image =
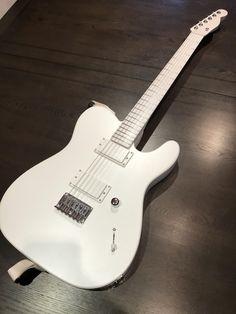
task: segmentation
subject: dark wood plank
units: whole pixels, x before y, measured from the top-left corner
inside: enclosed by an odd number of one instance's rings
[[[15,18],[4,19],[5,28],[0,26],[0,171],[1,175],[0,196],[20,174],[35,164],[59,151],[68,142],[78,117],[92,98],[110,105],[120,119],[124,117],[175,51],[188,33],[190,27],[198,20],[217,8],[224,7],[229,11],[229,15],[218,32],[205,41],[183,72],[148,124],[139,147],[146,151],[152,150],[168,139],[175,139],[180,143],[181,153],[178,165],[168,178],[150,191],[146,198],[142,241],[130,276],[126,282],[115,289],[100,291],[86,291],[72,287],[48,274],[42,274],[27,287],[12,283],[6,272],[9,267],[23,257],[0,234],[0,313],[114,313],[181,314],[185,313],[230,314],[236,312],[235,292],[236,286],[235,215],[236,129],[236,87],[235,42],[236,4],[229,0],[209,2],[123,0],[119,1],[31,0]]]

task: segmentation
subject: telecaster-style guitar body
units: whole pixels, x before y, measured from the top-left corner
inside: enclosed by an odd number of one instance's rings
[[[97,103],[82,114],[78,120],[71,139],[67,146],[55,155],[35,166],[19,177],[9,188],[3,197],[0,207],[0,221],[1,231],[12,245],[33,262],[43,269],[65,281],[80,288],[93,289],[107,286],[120,279],[126,272],[134,259],[139,243],[142,229],[143,205],[145,193],[151,186],[164,178],[173,169],[179,154],[179,145],[174,141],[168,141],[156,150],[146,153],[136,150],[135,145],[150,117],[204,36],[216,29],[222,20],[228,13],[221,8],[191,28],[191,33],[123,121],[119,121],[113,112],[107,106]]]
[[[170,171],[177,159],[179,152],[179,147],[176,142],[170,141],[151,153],[143,153],[136,150],[134,146],[130,149],[132,156],[126,166],[122,166],[109,159],[100,159],[101,166],[90,180],[99,180],[106,185],[110,185],[110,191],[101,203],[89,195],[76,190],[70,193],[93,208],[84,223],[79,223],[68,215],[54,207],[64,194],[74,189],[69,185],[81,169],[87,169],[97,155],[94,149],[102,138],[110,138],[116,128],[120,123],[112,111],[105,107],[95,105],[84,112],[79,119],[70,142],[61,152],[37,165],[18,178],[5,194],[1,204],[1,229],[6,238],[22,253],[47,271],[72,284],[84,288],[96,288],[108,285],[122,276],[125,272],[134,258],[139,242],[142,227],[143,205],[143,199],[146,191],[153,182],[162,178]],[[119,205],[111,205],[112,198],[119,199]]]

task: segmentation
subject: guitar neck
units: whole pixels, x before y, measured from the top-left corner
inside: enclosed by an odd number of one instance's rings
[[[138,136],[165,95],[183,68],[191,56],[198,46],[204,36],[191,32],[170,60],[138,101],[133,108],[128,114],[113,135],[111,139],[112,141],[125,147],[130,148],[133,143]]]

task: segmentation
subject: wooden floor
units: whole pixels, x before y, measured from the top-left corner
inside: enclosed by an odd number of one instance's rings
[[[139,147],[145,151],[153,150],[168,139],[176,139],[182,148],[178,165],[169,177],[149,192],[146,198],[142,240],[132,273],[128,280],[117,288],[101,291],[86,291],[75,288],[46,273],[41,274],[28,286],[15,285],[7,275],[7,269],[23,257],[0,234],[0,313],[77,313],[192,314],[236,314],[236,192],[236,34],[236,2],[231,0],[199,1],[123,0],[119,1],[101,0],[42,0],[20,1],[0,23],[0,197],[15,179],[27,169],[60,150],[69,140],[76,121],[91,99],[107,103],[122,120],[188,34],[191,26],[214,10],[222,7],[229,10],[229,15],[218,32],[205,41],[185,69],[149,123]]]

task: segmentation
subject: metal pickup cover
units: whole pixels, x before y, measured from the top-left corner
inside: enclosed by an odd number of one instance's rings
[[[112,141],[103,138],[95,150],[96,153],[114,162],[123,167],[125,167],[133,156],[133,152],[132,152],[126,148]]]

